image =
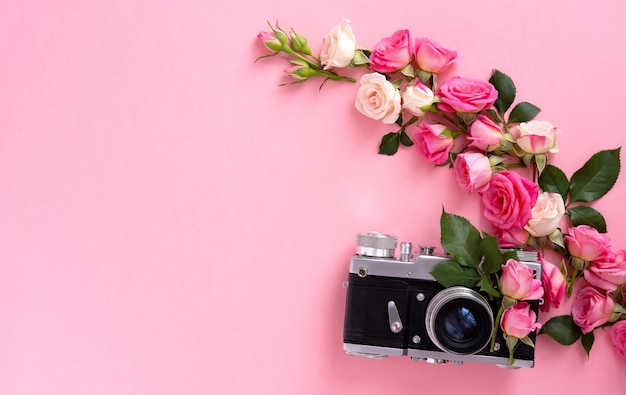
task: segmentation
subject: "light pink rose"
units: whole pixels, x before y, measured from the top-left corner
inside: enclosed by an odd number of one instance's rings
[[[626,283],[626,251],[620,250],[610,254],[606,254],[599,258],[590,262],[590,266],[584,271],[584,278],[591,284],[598,288],[611,292],[616,290],[619,285]]]
[[[538,121],[534,120],[532,121],[520,123],[517,127],[513,128],[512,133],[516,140],[519,147],[524,151],[531,154],[556,153],[558,152],[558,148],[556,144],[556,136],[560,131],[549,123],[544,121]]]
[[[503,294],[517,300],[537,300],[543,296],[544,292],[541,281],[534,278],[534,273],[529,267],[513,259],[508,259],[505,265],[501,265],[502,273],[499,279],[499,288]]]
[[[542,311],[547,312],[553,307],[558,308],[564,296],[566,288],[566,282],[562,273],[558,267],[544,259],[540,255],[539,259],[542,266],[542,283],[544,290],[544,303],[540,307]]]
[[[626,321],[624,320],[619,321],[610,328],[609,335],[612,342],[619,356],[626,362]]]
[[[376,120],[381,120],[386,124],[391,124],[395,122],[399,115],[401,110],[401,99],[399,91],[386,79],[384,75],[377,73],[370,73],[362,76],[360,80],[361,85],[358,90],[355,105],[358,111],[366,116]]]
[[[489,83],[484,81],[460,77],[456,76],[446,81],[441,85],[439,94],[442,103],[438,103],[438,108],[445,112],[476,113],[492,106],[498,96],[498,93],[494,86]]]
[[[412,58],[412,50],[409,30],[398,30],[390,37],[383,39],[376,44],[370,56],[370,69],[383,73],[388,73],[400,70],[409,64]]]
[[[482,196],[483,212],[485,216],[497,230],[506,230],[520,232],[532,217],[532,209],[537,201],[538,193],[538,188],[536,184],[514,172],[508,170],[504,170],[494,174],[491,179],[489,186]]]
[[[402,94],[402,108],[415,116],[423,116],[430,108],[435,100],[435,96],[431,89],[424,85],[419,80],[415,80],[415,83],[410,85],[405,88]]]
[[[468,130],[468,139],[470,142],[470,147],[487,152],[491,152],[498,148],[503,138],[503,132],[500,126],[498,125],[486,116],[481,114],[475,120],[470,126]]]
[[[426,38],[418,38],[415,42],[415,48],[414,50],[416,63],[420,69],[434,74],[442,72],[452,64],[456,62],[460,59],[457,55],[456,51],[446,48],[437,42]]]
[[[605,255],[612,253],[610,246],[610,238],[605,234],[601,234],[593,227],[586,225],[580,225],[573,228],[569,228],[567,234],[564,238],[567,248],[571,255],[588,262],[598,259]]]
[[[524,338],[537,329],[541,329],[541,324],[537,322],[537,316],[535,312],[530,309],[530,305],[526,302],[520,302],[505,310],[501,317],[500,326],[505,334],[518,338]]]
[[[453,138],[442,133],[447,130],[444,125],[423,123],[418,127],[414,137],[415,145],[418,151],[428,160],[436,164],[440,164],[444,163],[448,160],[450,152],[453,146],[454,142]]]
[[[460,188],[465,192],[469,194],[475,191],[480,193],[486,190],[489,184],[492,174],[491,164],[487,156],[482,153],[468,151],[458,155],[454,162],[452,171]]]
[[[595,328],[607,322],[614,308],[614,302],[607,294],[603,294],[591,286],[582,289],[577,293],[572,305],[572,316],[574,323],[580,327],[583,333],[589,333]]]
[[[536,237],[540,237],[547,236],[554,232],[558,227],[561,220],[565,212],[565,207],[561,194],[550,192],[544,192],[538,196],[535,206],[532,209],[532,217],[524,228],[528,231],[531,236]]]
[[[351,22],[345,18],[332,29],[324,38],[320,54],[320,60],[325,70],[335,67],[347,67],[351,62],[354,57],[356,49],[356,40],[349,23]]]

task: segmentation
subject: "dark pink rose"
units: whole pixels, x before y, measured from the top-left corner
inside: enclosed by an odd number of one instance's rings
[[[606,294],[601,293],[593,287],[589,286],[582,289],[577,293],[572,305],[572,316],[575,324],[579,326],[583,333],[588,333],[597,327],[607,322],[614,308],[614,301]]]
[[[489,184],[492,174],[491,164],[487,156],[481,153],[469,151],[458,155],[454,162],[453,172],[460,188],[465,192],[469,194],[475,191],[480,192],[485,191]]]
[[[375,71],[383,73],[387,73],[400,70],[410,63],[413,55],[411,45],[410,35],[408,30],[397,30],[391,37],[385,38],[378,42],[374,48],[370,56],[370,68]]]
[[[489,152],[493,151],[498,148],[503,138],[503,133],[502,128],[486,116],[481,114],[475,120],[470,126],[468,130],[468,139],[470,142],[470,147],[472,147],[482,151]]]
[[[612,342],[619,356],[626,362],[626,321],[624,320],[619,321],[610,328],[609,335]]]
[[[500,327],[507,335],[519,338],[524,338],[537,329],[541,329],[541,324],[536,322],[537,320],[537,316],[535,312],[530,309],[530,305],[526,302],[520,302],[505,310],[501,316]]]
[[[599,258],[590,262],[590,266],[584,271],[584,278],[591,284],[598,288],[608,291],[615,291],[619,285],[626,283],[626,261],[625,257],[626,251],[622,250],[610,254],[606,254]]]
[[[486,218],[490,221],[497,231],[522,232],[524,227],[532,217],[532,209],[537,201],[538,193],[538,188],[536,184],[514,172],[506,170],[494,174],[491,179],[488,189],[482,194],[483,212]]]
[[[499,288],[503,294],[517,300],[536,300],[540,298],[544,295],[544,290],[541,281],[534,278],[534,274],[531,268],[513,259],[508,259],[505,265],[501,265],[502,273],[499,279]]]
[[[441,85],[439,93],[442,102],[437,105],[439,109],[445,112],[476,113],[492,106],[498,96],[498,93],[494,86],[489,83],[484,81],[460,77],[456,76],[446,81]]]
[[[566,288],[566,280],[558,267],[544,259],[540,255],[539,259],[542,266],[542,282],[544,290],[544,304],[540,306],[541,310],[545,312],[549,311],[553,307],[558,308],[564,296]]]
[[[460,59],[457,55],[456,51],[444,47],[440,44],[427,38],[418,38],[415,42],[415,48],[414,50],[416,63],[420,69],[432,73],[439,73],[445,70],[452,64],[456,62]]]
[[[569,228],[567,234],[564,238],[564,241],[571,255],[588,262],[601,258],[604,255],[613,253],[610,249],[610,238],[605,234],[601,234],[593,227],[586,225],[580,225],[573,228]]]
[[[419,126],[414,138],[415,146],[420,153],[428,160],[436,164],[440,164],[444,163],[448,160],[450,151],[452,148],[454,143],[454,139],[443,132],[447,130],[444,125],[423,123]]]

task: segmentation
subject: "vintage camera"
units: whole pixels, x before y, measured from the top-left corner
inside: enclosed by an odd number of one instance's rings
[[[508,368],[534,367],[534,349],[520,342],[514,356],[514,363],[509,365],[509,352],[504,339],[498,334],[494,351],[490,353],[490,342],[499,305],[477,290],[464,287],[444,288],[429,274],[436,265],[452,258],[448,256],[435,256],[433,247],[421,245],[419,254],[413,253],[411,243],[405,242],[400,243],[400,258],[395,257],[397,238],[376,231],[356,236],[357,250],[350,263],[344,326],[344,351],[350,355],[369,358],[380,358],[390,356],[408,356],[413,360],[422,360],[432,363],[449,363],[461,364],[466,361],[489,363]],[[536,278],[541,279],[541,266],[537,261],[537,252],[519,250],[517,254],[520,262],[530,267],[535,273]],[[531,307],[537,313],[539,301],[530,301]],[[534,333],[529,337],[534,341]]]

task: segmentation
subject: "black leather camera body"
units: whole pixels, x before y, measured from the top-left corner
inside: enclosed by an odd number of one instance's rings
[[[407,356],[414,360],[422,360],[432,363],[444,363],[483,362],[509,368],[534,367],[534,348],[520,343],[514,355],[513,365],[509,364],[509,351],[501,335],[497,335],[494,350],[490,351],[495,317],[500,306],[476,289],[457,286],[445,288],[435,281],[430,273],[437,264],[450,259],[450,257],[433,255],[433,247],[422,247],[419,254],[412,253],[410,243],[402,242],[400,257],[394,258],[397,241],[393,236],[373,232],[357,235],[357,253],[351,258],[348,283],[344,327],[344,351],[351,355],[369,358],[380,358],[390,356]],[[541,267],[534,252],[522,251],[518,255],[520,262],[531,267],[540,279]],[[539,301],[530,301],[531,307],[537,313]],[[529,336],[534,341],[535,334]]]

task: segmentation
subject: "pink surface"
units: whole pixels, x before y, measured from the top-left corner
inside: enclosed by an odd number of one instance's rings
[[[3,2],[0,10],[0,394],[354,394],[411,393],[524,395],[532,392],[622,394],[626,364],[618,359],[606,334],[599,333],[589,361],[580,347],[562,348],[544,336],[538,339],[535,369],[510,371],[487,365],[435,366],[399,358],[373,362],[344,355],[341,344],[347,267],[355,232],[379,229],[417,243],[438,243],[441,204],[448,211],[479,219],[478,198],[460,195],[448,171],[433,168],[408,149],[392,159],[375,155],[378,140],[389,128],[358,114],[352,104],[356,85],[328,83],[320,93],[316,84],[278,88],[285,63],[280,59],[252,63],[264,51],[255,38],[268,18],[307,36],[318,50],[323,35],[343,16],[349,17],[360,45],[369,46],[402,27],[457,49],[464,59],[453,71],[467,77],[487,79],[493,67],[508,73],[518,85],[518,97],[543,107],[542,117],[563,129],[556,164],[569,175],[597,150],[624,145],[625,6],[618,0],[587,2],[552,1],[384,2],[342,2],[321,0],[311,5],[273,0],[259,3],[239,1],[187,1],[111,1]],[[626,247],[623,203],[626,196],[626,177],[596,207],[607,216],[613,244]]]

